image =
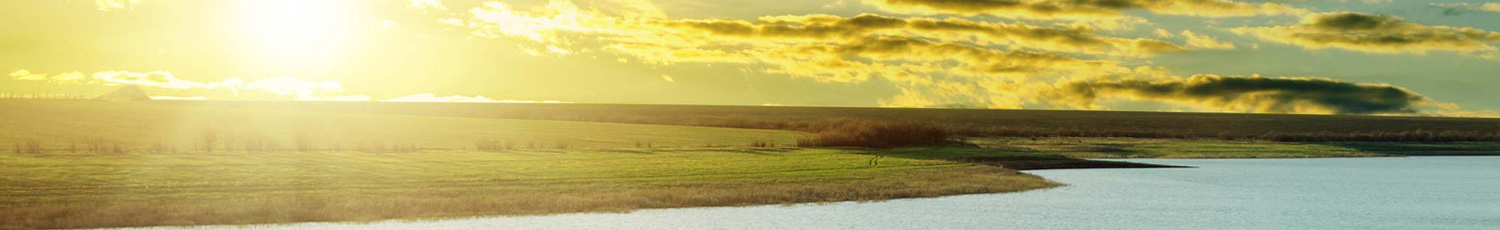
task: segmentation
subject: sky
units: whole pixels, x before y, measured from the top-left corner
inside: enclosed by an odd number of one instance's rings
[[[137,85],[157,99],[196,100],[408,101],[436,102],[681,104],[1165,111],[1447,116],[1495,116],[1500,107],[1500,2],[1387,0],[789,0],[724,1],[652,0],[19,0],[0,3],[0,94],[102,94],[126,85]]]

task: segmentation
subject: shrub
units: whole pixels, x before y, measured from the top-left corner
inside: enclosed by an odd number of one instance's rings
[[[503,142],[495,140],[483,139],[485,140],[480,140],[475,143],[477,150],[484,152],[500,152],[509,149],[506,142]]]
[[[942,128],[932,124],[927,123],[904,121],[839,120],[818,124],[813,127],[817,130],[811,139],[799,140],[799,146],[808,147],[856,147],[887,148],[934,145],[946,142],[949,136],[948,132]]]
[[[220,132],[217,130],[205,130],[199,134],[199,138],[200,146],[203,151],[209,153],[213,153],[215,144],[219,141],[219,136]]]

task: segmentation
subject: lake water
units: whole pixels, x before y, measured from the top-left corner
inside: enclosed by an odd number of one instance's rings
[[[971,195],[865,203],[850,202],[806,205],[668,209],[611,214],[579,214],[525,217],[492,217],[419,222],[385,222],[358,224],[316,223],[249,227],[256,229],[1212,229],[1500,229],[1500,157],[1413,157],[1405,158],[1173,160],[1131,160],[1135,162],[1192,166],[1199,168],[1165,169],[1103,169],[1030,171],[1070,186],[1052,189],[1005,194]]]

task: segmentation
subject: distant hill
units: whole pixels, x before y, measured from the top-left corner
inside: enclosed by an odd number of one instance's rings
[[[110,101],[148,101],[152,100],[150,96],[145,93],[139,86],[131,85],[127,85],[112,92],[98,97],[95,99]]]

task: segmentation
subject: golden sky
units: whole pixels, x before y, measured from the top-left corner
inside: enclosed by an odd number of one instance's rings
[[[158,99],[616,103],[993,108],[1477,116],[1500,110],[1500,8],[1500,3],[1474,1],[1309,0],[1303,1],[1195,0],[774,0],[762,1],[612,0],[487,1],[459,0],[28,0],[0,2],[0,70],[9,74],[0,81],[0,93],[48,93],[99,94],[124,85],[138,85]]]

